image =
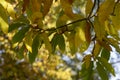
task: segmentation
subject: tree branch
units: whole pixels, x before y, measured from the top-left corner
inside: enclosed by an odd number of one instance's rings
[[[94,3],[92,8],[89,14],[88,18],[90,18],[90,16],[91,16],[96,5],[96,2],[98,1],[94,0]]]
[[[58,27],[57,28],[53,28],[47,29],[41,32],[50,31],[57,31],[55,30],[60,29],[69,25],[74,24],[78,22],[84,21],[89,19],[87,18],[82,18],[84,19],[79,19],[77,20],[66,24]]]
[[[115,4],[114,3],[113,11],[111,15],[115,16],[115,12],[114,14],[116,7],[116,6],[120,1],[120,0],[117,0]]]

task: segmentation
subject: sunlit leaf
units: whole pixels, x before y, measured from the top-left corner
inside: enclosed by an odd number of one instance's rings
[[[104,68],[104,66],[102,66],[98,61],[97,63],[97,70],[102,80],[109,80],[108,77],[107,72]]]
[[[9,20],[7,12],[1,4],[0,5],[0,29],[5,33],[9,32],[8,31],[8,18]]]
[[[97,39],[101,41],[102,39],[105,35],[105,29],[104,25],[102,25],[99,21],[97,16],[95,19],[94,26],[94,28]]]
[[[75,36],[75,44],[76,48],[79,48],[79,52],[84,52],[88,47],[87,41],[86,40],[85,31],[86,27],[85,29],[86,25],[86,22],[80,22],[82,23],[77,23],[79,24],[78,27],[75,28],[76,31]]]
[[[115,76],[115,72],[111,64],[109,63],[108,62],[105,58],[101,57],[96,58],[99,59],[97,60],[101,62],[101,63],[106,69],[107,70]]]
[[[101,24],[105,24],[104,23],[108,18],[110,14],[112,14],[115,1],[116,0],[105,0],[101,5],[98,12],[98,18]]]
[[[119,25],[120,21],[119,18],[120,20],[120,3],[118,3],[115,8],[114,16],[112,16],[112,21],[114,26],[117,30],[120,29],[120,23]]]
[[[66,15],[62,15],[57,19],[56,24],[57,27],[65,25],[67,22],[68,21],[70,20],[68,16]],[[61,12],[61,14],[62,14],[62,13]]]
[[[62,7],[64,11],[67,16],[73,19],[77,17],[79,16],[75,14],[74,14],[72,9],[72,5],[71,1],[67,0],[60,0],[61,4]],[[72,2],[73,2],[73,1],[72,0]]]
[[[21,29],[13,36],[12,41],[14,43],[22,41],[24,37],[26,32],[29,30],[29,26],[27,25],[26,25],[21,28],[23,29]]]
[[[71,32],[73,33],[69,34],[69,36],[67,36],[69,42],[70,48],[71,53],[74,54],[77,52],[78,48],[77,46],[76,48],[75,41],[75,32]]]
[[[101,49],[101,48],[100,44],[97,42],[96,43],[93,50],[93,55],[95,59],[100,53]]]
[[[117,30],[119,29],[117,29],[112,25],[111,24],[108,20],[105,22],[105,28],[108,34],[109,34],[115,38],[116,38],[120,37],[118,35],[118,31]],[[119,21],[119,20],[118,19],[118,21]]]
[[[92,9],[93,5],[93,4],[92,0],[87,0],[85,12],[86,12],[86,16],[88,16],[88,15]]]
[[[43,25],[42,18],[43,16],[41,12],[34,12],[31,16],[31,20],[33,24],[39,24],[37,25],[41,28]]]

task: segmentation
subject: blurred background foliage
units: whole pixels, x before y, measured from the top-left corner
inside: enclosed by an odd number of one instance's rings
[[[120,5],[120,1],[118,0],[60,0],[0,0],[0,80],[102,80],[108,80],[111,75],[115,75],[115,73],[111,63],[109,63],[111,58],[111,54],[113,51],[120,52],[119,44],[120,39],[119,32],[120,27],[118,26],[120,17],[119,15]]]

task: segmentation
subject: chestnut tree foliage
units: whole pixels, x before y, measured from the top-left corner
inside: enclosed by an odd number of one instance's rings
[[[10,54],[12,55],[12,58],[14,53],[14,58],[21,59],[25,58],[24,59],[28,62],[29,62],[35,66],[35,65],[39,66],[40,70],[40,72],[36,72],[43,76],[42,80],[51,80],[53,79],[58,80],[76,80],[80,79],[85,80],[92,80],[96,79],[94,74],[98,73],[101,79],[104,80],[109,80],[109,74],[115,75],[114,69],[110,63],[109,64],[110,53],[113,49],[111,48],[115,48],[118,53],[120,53],[120,46],[119,48],[120,40],[120,0],[0,0],[0,33],[1,31],[0,40],[1,45],[0,43],[1,48],[4,48],[5,52]],[[56,66],[60,64],[66,64],[61,60],[62,55],[68,55],[72,57],[76,55],[76,53],[78,53],[84,57],[80,63],[81,69],[77,71],[77,75],[75,79],[74,75],[70,74],[71,70],[69,69],[66,70],[62,69],[56,70]],[[7,39],[7,42],[5,47],[5,45],[5,39]],[[44,75],[41,74],[45,71]],[[66,76],[66,75],[70,77],[65,78]],[[4,42],[2,46],[2,44],[3,40]],[[63,76],[64,78],[60,78]],[[75,67],[74,68],[76,71]]]

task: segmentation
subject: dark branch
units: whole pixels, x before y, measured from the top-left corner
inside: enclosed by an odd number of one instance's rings
[[[98,1],[94,0],[94,3],[92,8],[89,14],[88,18],[90,18],[90,16],[91,16],[96,5],[96,2]]]
[[[116,15],[115,12],[116,7],[120,0],[117,0],[115,4],[114,3],[113,11],[111,15],[115,16]]]
[[[84,21],[88,19],[86,18],[82,18],[84,19],[80,19],[69,23],[58,27],[56,28],[52,28],[44,30],[43,32],[48,31],[57,31],[55,30],[60,29],[69,25],[74,24],[78,22]]]

